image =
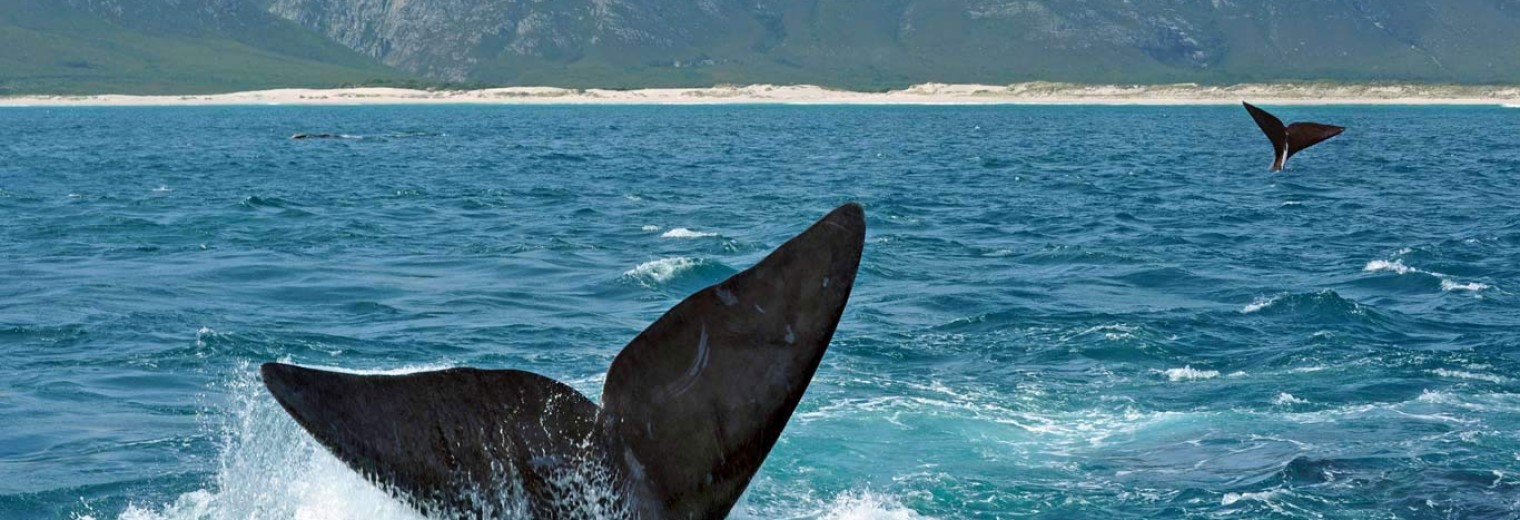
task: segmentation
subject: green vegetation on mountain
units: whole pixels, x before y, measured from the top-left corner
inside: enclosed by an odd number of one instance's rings
[[[1096,83],[1225,83],[1299,80],[1349,82],[1520,83],[1520,3],[1507,0],[428,0],[0,0],[0,90],[69,92],[196,92],[272,87],[421,81],[451,84],[626,88],[761,83],[808,84],[877,91],[925,82],[1004,84],[1032,80]]]
[[[410,75],[391,68],[245,2],[142,0],[95,4],[66,0],[0,0],[0,95],[27,93],[70,94],[119,93],[152,94],[187,94],[284,87],[334,87],[347,83],[406,78]]]
[[[1002,84],[1034,80],[1115,83],[1199,82],[1212,84],[1290,80],[1453,82],[1458,83],[1520,82],[1520,4],[1510,0],[947,0],[592,0],[402,2],[387,0],[272,0],[270,10],[397,68],[434,78],[507,84],[581,87],[700,86],[721,83],[811,83],[857,89],[893,88],[923,82]]]

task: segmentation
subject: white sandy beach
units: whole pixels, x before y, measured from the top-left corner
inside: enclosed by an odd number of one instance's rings
[[[1246,99],[1254,103],[1283,105],[1374,104],[1401,105],[1520,105],[1520,86],[1392,85],[1337,85],[1300,83],[1205,86],[1193,84],[1149,85],[1087,85],[1035,82],[1003,86],[987,85],[922,84],[887,92],[857,92],[806,85],[788,86],[764,85],[624,90],[517,87],[474,90],[415,90],[391,88],[283,89],[204,95],[159,96],[97,95],[88,96],[44,95],[0,97],[0,106],[118,106],[478,104],[648,104],[671,105],[728,104],[939,105],[960,104],[1133,105],[1193,105],[1234,104]]]

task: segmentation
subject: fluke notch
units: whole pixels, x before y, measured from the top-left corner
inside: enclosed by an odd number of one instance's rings
[[[600,407],[565,384],[525,371],[463,368],[399,375],[354,375],[270,362],[260,368],[267,388],[296,421],[340,460],[425,514],[450,518],[544,518],[716,519],[726,517],[778,439],[820,364],[851,293],[864,244],[865,220],[861,206],[846,203],[753,266],[678,303],[625,346],[609,368]]]
[[[1279,171],[1283,169],[1288,159],[1298,152],[1338,135],[1344,131],[1343,127],[1313,123],[1294,123],[1285,127],[1279,118],[1249,103],[1243,102],[1244,106],[1260,128],[1272,143],[1274,150],[1274,160],[1271,171]]]

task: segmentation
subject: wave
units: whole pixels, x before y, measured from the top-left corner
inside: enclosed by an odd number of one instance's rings
[[[243,198],[239,204],[244,207],[255,210],[285,210],[278,213],[285,216],[309,216],[313,214],[302,209],[302,205],[277,197],[262,197],[254,195]]]
[[[622,279],[650,289],[670,288],[695,290],[706,284],[738,272],[719,262],[698,258],[679,256],[658,259],[645,262],[623,273]]]
[[[1510,379],[1499,375],[1438,368],[1431,371],[1431,373],[1443,377],[1484,381],[1499,384],[1503,384]]]
[[[1079,332],[1074,336],[1085,336],[1091,334],[1102,333],[1103,338],[1108,341],[1116,341],[1134,338],[1135,334],[1139,329],[1137,327],[1123,323],[1117,323],[1113,324],[1109,324],[1093,326]]]
[[[869,490],[852,490],[843,492],[829,499],[816,498],[810,493],[804,493],[802,500],[760,507],[748,506],[743,500],[728,517],[734,520],[766,520],[778,518],[830,520],[930,520],[931,518],[905,506],[894,496]]]
[[[904,506],[892,497],[880,495],[868,491],[857,493],[849,493],[838,496],[817,516],[822,520],[914,520],[928,518]]]
[[[1184,381],[1205,380],[1219,377],[1221,373],[1215,370],[1202,370],[1194,369],[1190,365],[1180,368],[1176,368],[1164,370],[1159,372],[1165,375],[1170,381],[1177,382]]]
[[[1284,406],[1296,404],[1305,404],[1309,402],[1307,400],[1296,397],[1291,394],[1286,392],[1283,392],[1278,394],[1274,399],[1273,404],[1281,406]]]
[[[1269,491],[1238,493],[1226,493],[1221,499],[1221,505],[1226,506],[1233,505],[1241,501],[1250,501],[1267,502],[1281,494],[1281,490],[1267,490]]]
[[[1010,398],[1007,394],[977,385],[950,385],[935,380],[924,383],[904,383],[904,394],[866,397],[837,397],[814,409],[797,411],[792,420],[799,424],[826,422],[867,425],[884,421],[905,428],[932,428],[960,421],[976,421],[996,425],[1001,432],[994,434],[1000,444],[1004,441],[1044,453],[1065,453],[1107,446],[1115,439],[1129,438],[1141,431],[1187,421],[1202,416],[1188,412],[1138,410],[1124,405],[1116,409],[1095,408],[1070,410],[1028,409],[1021,405],[1021,398]]]
[[[1441,279],[1441,290],[1448,292],[1460,291],[1471,292],[1478,292],[1492,287],[1490,285],[1477,282],[1460,283],[1447,279]]]
[[[1327,289],[1312,293],[1283,293],[1268,297],[1259,297],[1241,309],[1240,313],[1244,314],[1290,312],[1302,312],[1315,315],[1363,315],[1367,312],[1361,304],[1343,297],[1334,291]]]
[[[381,138],[394,139],[417,138],[440,137],[448,137],[448,133],[436,132],[395,132],[397,133],[384,134]]]
[[[398,367],[381,369],[363,369],[333,366],[292,363],[290,359],[281,359],[281,363],[294,364],[307,368],[326,371],[358,375],[402,375],[443,370],[457,367],[454,363],[433,363],[402,365]]]
[[[1257,297],[1252,303],[1248,304],[1241,309],[1239,313],[1246,314],[1251,314],[1270,307],[1289,294],[1283,293],[1269,297]]]
[[[661,284],[669,281],[681,273],[695,268],[701,264],[703,260],[686,257],[671,257],[645,262],[625,272],[624,276],[644,282],[649,282],[655,284]]]
[[[535,156],[534,159],[543,161],[560,162],[568,162],[583,163],[591,160],[587,155],[557,152],[550,152]]]
[[[1369,261],[1362,270],[1369,273],[1390,272],[1398,275],[1417,274],[1430,276],[1439,280],[1441,290],[1447,292],[1463,291],[1468,292],[1478,292],[1492,287],[1490,285],[1478,282],[1460,282],[1450,275],[1437,272],[1420,269],[1406,265],[1399,259],[1392,260],[1377,260]],[[1407,254],[1409,249],[1400,250],[1400,254]]]
[[[679,238],[677,239],[712,237],[719,235],[715,232],[701,232],[682,227],[678,227],[667,231],[660,236],[663,238]]]
[[[1393,272],[1401,275],[1411,273],[1431,273],[1407,266],[1400,260],[1395,259],[1391,261],[1383,260],[1376,260],[1368,262],[1363,269],[1364,272]]]

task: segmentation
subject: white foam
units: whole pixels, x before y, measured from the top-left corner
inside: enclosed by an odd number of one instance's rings
[[[1273,403],[1277,405],[1283,406],[1295,404],[1303,404],[1308,403],[1308,401],[1300,398],[1298,398],[1289,393],[1284,392],[1280,394],[1274,399]]]
[[[682,239],[691,238],[715,237],[719,233],[711,232],[701,232],[682,227],[678,227],[667,231],[661,235],[664,238],[678,238]]]
[[[1402,263],[1402,261],[1397,259],[1392,261],[1380,260],[1376,260],[1368,262],[1362,271],[1367,272],[1375,272],[1390,271],[1401,275],[1413,272],[1426,272],[1408,266]]]
[[[1490,288],[1489,285],[1477,282],[1460,283],[1447,279],[1441,279],[1441,289],[1448,292],[1457,291],[1477,292]]]
[[[645,225],[640,229],[645,232],[655,232],[661,229],[659,226],[653,225]]]
[[[1402,275],[1412,273],[1421,273],[1440,278],[1440,286],[1443,291],[1450,292],[1456,291],[1477,292],[1490,288],[1489,285],[1477,282],[1462,283],[1455,280],[1451,276],[1436,272],[1423,270],[1403,264],[1402,261],[1396,259],[1392,261],[1378,260],[1371,261],[1364,267],[1363,272],[1392,272]]]
[[[624,275],[642,282],[659,284],[670,280],[680,273],[700,265],[700,260],[688,257],[671,257],[646,262],[626,271]]]
[[[1254,313],[1271,306],[1283,298],[1286,294],[1280,294],[1269,297],[1257,297],[1252,303],[1248,304],[1241,309],[1239,313],[1246,314]]]
[[[189,492],[166,504],[131,503],[117,518],[121,520],[236,520],[252,518],[287,518],[305,520],[422,520],[420,515],[365,480],[318,445],[264,392],[251,367],[242,367],[244,375],[232,384],[232,408],[223,429],[218,469],[212,484],[203,489]]]
[[[1133,338],[1137,327],[1122,323],[1110,324],[1094,326],[1086,329],[1076,334],[1079,336],[1102,332],[1105,340],[1112,341]]]
[[[1430,373],[1443,377],[1485,381],[1500,384],[1505,383],[1509,379],[1498,375],[1445,369],[1435,369]]]
[[[1226,506],[1232,505],[1240,501],[1245,500],[1267,502],[1272,498],[1279,494],[1281,490],[1270,490],[1268,491],[1245,493],[1226,493],[1221,500],[1221,505]]]
[[[385,369],[359,369],[319,365],[298,365],[309,368],[326,371],[358,375],[400,375],[443,370],[456,367],[455,365],[446,363],[435,363],[433,364],[405,365],[400,367]]]
[[[817,517],[821,520],[917,520],[928,518],[912,510],[905,507],[891,497],[868,492],[841,494]]]
[[[1201,370],[1193,369],[1190,365],[1182,368],[1168,369],[1160,372],[1165,374],[1170,381],[1176,382],[1194,380],[1204,380],[1216,378],[1220,376],[1220,372],[1213,370]]]

